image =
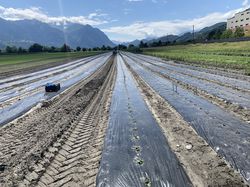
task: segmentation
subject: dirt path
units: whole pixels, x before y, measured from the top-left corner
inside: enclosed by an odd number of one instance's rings
[[[168,141],[171,148],[175,153],[183,166],[184,167],[194,186],[246,186],[240,174],[235,172],[230,166],[226,164],[225,160],[218,156],[216,152],[203,140],[187,122],[185,122],[178,112],[177,112],[161,97],[140,77],[132,70],[128,64],[127,64],[133,75],[137,81],[138,86],[148,106],[156,119],[158,123],[161,127]]]
[[[69,182],[69,172],[78,172],[75,166],[81,162],[89,172],[83,172],[88,175],[84,177],[88,181],[93,185],[93,176],[98,166],[98,159],[100,155],[107,117],[108,107],[108,102],[111,88],[115,73],[115,69],[112,58],[108,62],[91,76],[83,81],[63,95],[52,102],[47,104],[48,106],[44,108],[40,108],[13,123],[10,124],[0,130],[0,148],[1,152],[0,157],[0,163],[6,165],[5,171],[0,173],[0,184],[10,186],[18,184],[22,181],[25,183],[47,185],[50,184],[55,186]],[[50,177],[46,177],[57,162],[56,172]],[[81,159],[78,155],[82,155]],[[84,179],[79,182],[84,182]]]

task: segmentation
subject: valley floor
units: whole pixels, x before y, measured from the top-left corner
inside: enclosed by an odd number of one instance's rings
[[[250,164],[249,160],[250,150],[250,80],[247,76],[216,70],[180,64],[149,56],[121,52],[115,56],[110,53],[106,53],[77,60],[61,65],[29,73],[14,75],[0,80],[0,112],[1,116],[0,139],[0,186],[136,186],[247,186],[250,180]],[[54,94],[44,94],[44,84],[49,81],[62,83],[62,91]]]

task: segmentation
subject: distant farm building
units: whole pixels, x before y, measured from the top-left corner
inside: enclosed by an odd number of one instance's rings
[[[244,28],[246,34],[249,35],[250,35],[250,9],[246,9],[246,10],[235,14],[235,16],[227,20],[227,29],[231,29],[234,30],[238,27],[240,27]]]

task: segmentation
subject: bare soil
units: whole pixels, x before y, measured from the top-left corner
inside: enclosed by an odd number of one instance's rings
[[[61,186],[62,184],[73,186],[68,183],[86,184],[86,186],[94,186],[100,158],[108,116],[109,105],[115,76],[115,67],[113,64],[113,57],[108,62],[93,74],[52,101],[45,102],[41,108],[38,108],[15,121],[0,129],[0,165],[5,165],[4,171],[0,172],[0,186],[14,186],[18,185],[39,186]]]
[[[171,148],[175,153],[186,171],[192,182],[194,186],[248,186],[238,172],[237,172],[207,144],[204,139],[202,139],[188,123],[183,120],[182,116],[178,113],[161,97],[130,68],[130,69],[147,104],[156,119],[162,130]]]

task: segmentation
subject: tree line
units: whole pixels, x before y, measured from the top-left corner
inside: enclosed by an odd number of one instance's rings
[[[60,47],[51,46],[51,47],[40,45],[42,44],[34,43],[28,49],[20,47],[12,46],[6,46],[5,50],[0,50],[0,53],[15,53],[19,54],[30,53],[49,52],[51,53],[58,52],[73,52],[71,51],[77,52],[84,51],[82,52],[89,51],[104,51],[113,50],[113,48],[112,47],[103,45],[102,47],[86,48],[82,48],[79,46],[75,48],[77,49],[72,49],[69,45],[65,44],[64,44]]]
[[[230,29],[225,30],[221,35],[220,39],[221,37],[221,39],[234,38],[244,37],[245,35],[244,29],[240,27],[238,27],[234,30],[236,31],[234,31]]]
[[[28,53],[49,52],[70,52],[74,51],[77,52],[84,51],[82,52],[89,51],[100,51],[121,50],[126,50],[131,52],[135,52],[137,53],[142,51],[141,48],[156,47],[171,45],[182,44],[194,42],[202,42],[210,40],[215,40],[233,38],[245,37],[244,29],[240,27],[238,27],[234,31],[230,29],[224,30],[215,30],[208,33],[205,37],[203,36],[199,36],[195,37],[195,40],[189,40],[185,42],[178,42],[175,40],[171,42],[170,41],[164,42],[161,41],[161,40],[150,43],[145,42],[141,41],[138,46],[132,45],[134,44],[129,44],[128,46],[124,45],[121,44],[113,48],[112,47],[103,45],[102,47],[86,48],[82,48],[79,46],[74,49],[72,49],[69,45],[65,44],[64,44],[60,47],[51,46],[51,47],[41,45],[37,43],[35,43],[32,45],[27,49],[21,47],[11,46],[6,46],[5,50],[4,51],[0,50],[0,53],[15,53],[19,54]]]
[[[124,51],[125,50],[126,51],[138,53],[138,52],[142,52],[142,50],[138,47],[140,46],[136,46],[132,44],[129,44],[128,46],[121,44],[118,45],[112,49],[115,50],[123,50]]]

